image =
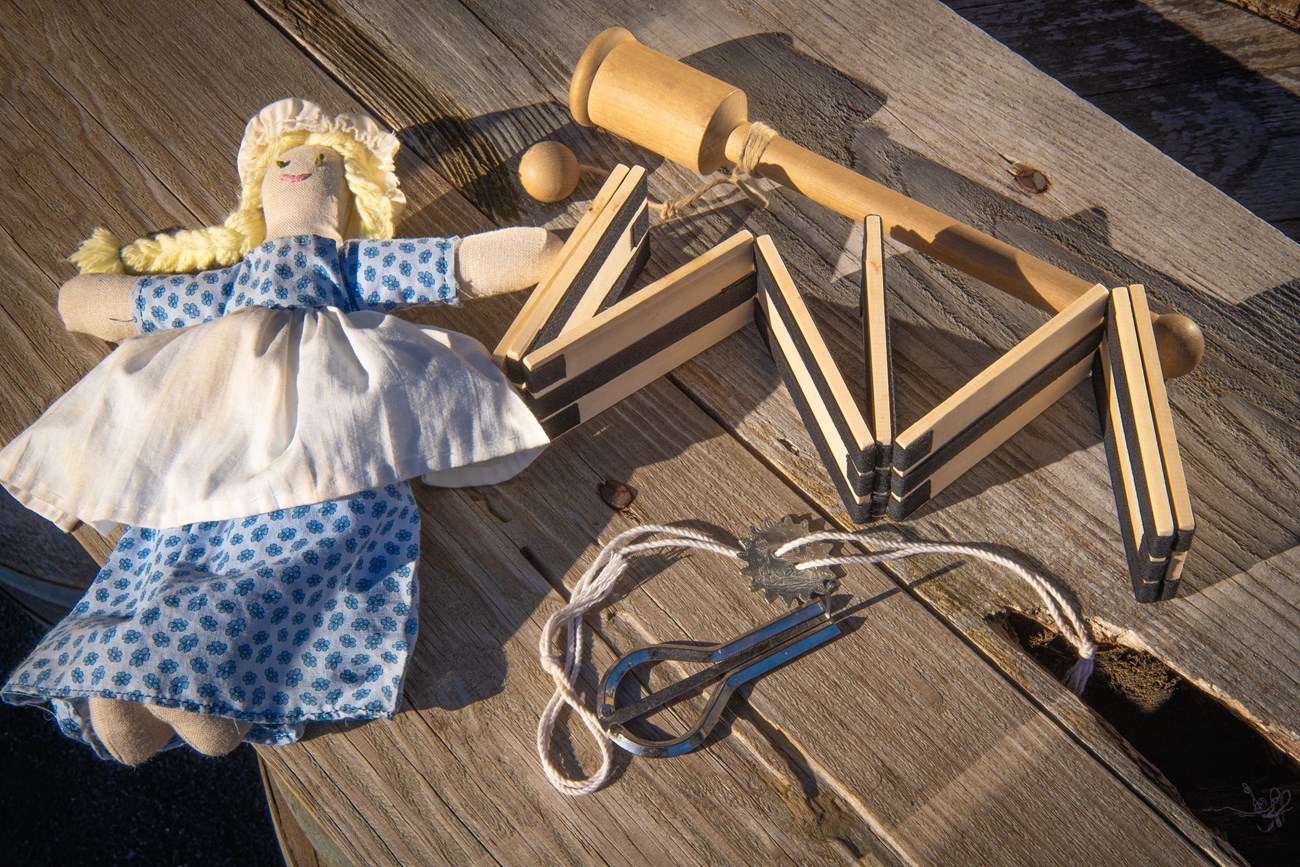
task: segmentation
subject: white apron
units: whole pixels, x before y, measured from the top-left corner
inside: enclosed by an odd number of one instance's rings
[[[547,436],[479,342],[464,335],[371,311],[345,313],[333,307],[288,310],[253,306],[200,325],[145,334],[124,342],[0,453],[0,481],[18,501],[68,531],[78,522],[163,527],[235,518],[319,502],[419,476],[433,485],[456,487],[499,483],[522,470],[547,445]]]

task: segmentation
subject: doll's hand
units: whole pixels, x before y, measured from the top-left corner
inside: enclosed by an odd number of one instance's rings
[[[551,266],[562,245],[558,237],[543,228],[516,227],[496,230],[463,238],[458,244],[455,263],[458,289],[463,297],[483,296],[522,290],[537,283]]]
[[[58,298],[58,310],[67,330],[91,334],[109,342],[120,342],[138,333],[131,307],[131,292],[135,277],[117,274],[88,274],[72,278],[61,287]]]

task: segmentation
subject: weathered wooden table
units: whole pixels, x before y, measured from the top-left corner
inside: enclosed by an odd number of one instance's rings
[[[181,10],[164,2],[27,4],[6,14],[3,172],[0,436],[12,438],[110,349],[63,330],[55,309],[57,286],[73,273],[63,258],[97,224],[131,238],[166,226],[210,224],[234,205],[234,153],[247,117],[272,99],[300,94],[340,110],[360,107],[402,132],[401,173],[410,204],[403,235],[466,233],[506,224],[572,225],[581,204],[542,206],[524,197],[512,176],[519,154],[540,138],[562,139],[588,164],[645,163],[659,198],[687,192],[699,179],[623,142],[572,125],[564,104],[569,70],[590,38],[611,24],[747,90],[752,112],[797,141],[1080,275],[1110,284],[1145,283],[1158,307],[1186,312],[1204,327],[1209,347],[1201,367],[1169,387],[1199,522],[1180,597],[1149,607],[1132,602],[1091,396],[1080,387],[908,522],[916,537],[985,541],[1017,550],[1077,591],[1098,637],[1149,652],[1230,707],[1292,758],[1300,758],[1298,409],[1300,248],[933,1],[762,0],[744,4],[589,2],[221,2]],[[981,564],[938,558],[846,572],[843,589],[870,604],[858,631],[763,681],[729,721],[730,736],[687,758],[627,761],[610,787],[584,800],[558,796],[538,768],[533,730],[551,689],[535,663],[539,628],[607,539],[641,522],[699,521],[738,534],[765,519],[801,512],[846,526],[830,483],[758,333],[748,328],[555,444],[519,478],[493,489],[422,490],[421,631],[401,713],[393,721],[317,729],[301,745],[260,751],[276,789],[313,831],[323,858],[361,863],[488,862],[750,863],[843,861],[952,864],[1231,862],[1233,856],[1094,714],[1005,636],[995,615],[1036,610],[1033,597]],[[889,250],[899,422],[915,419],[1042,321],[1043,315],[901,247]],[[857,258],[861,240],[847,220],[778,190],[767,212],[719,195],[685,219],[652,229],[652,276],[665,273],[741,227],[773,235],[847,370],[859,360]],[[651,641],[734,636],[775,614],[730,568],[701,555],[678,560],[599,617],[596,664]],[[493,344],[524,300],[510,297],[417,314]],[[1041,167],[1053,180],[1049,193],[1030,199],[1010,185],[1001,153]],[[608,477],[640,490],[630,510],[614,513],[596,493]],[[573,734],[578,763],[592,763],[584,733]],[[83,529],[82,540],[102,558],[106,544]]]

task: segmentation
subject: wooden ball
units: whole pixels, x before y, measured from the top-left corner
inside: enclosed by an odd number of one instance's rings
[[[1157,348],[1161,362],[1163,374],[1167,379],[1182,376],[1192,371],[1200,361],[1205,351],[1204,335],[1198,325],[1191,319],[1181,314],[1167,313],[1156,317],[1154,324]]]
[[[525,191],[536,200],[547,203],[559,202],[571,195],[579,184],[580,172],[578,161],[572,151],[560,142],[545,141],[534,145],[525,152],[519,166],[519,177]]]

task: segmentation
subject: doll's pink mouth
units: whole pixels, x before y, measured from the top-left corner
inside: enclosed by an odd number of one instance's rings
[[[297,183],[305,180],[311,177],[311,173],[293,174],[282,173],[280,176],[280,181],[287,183]]]

